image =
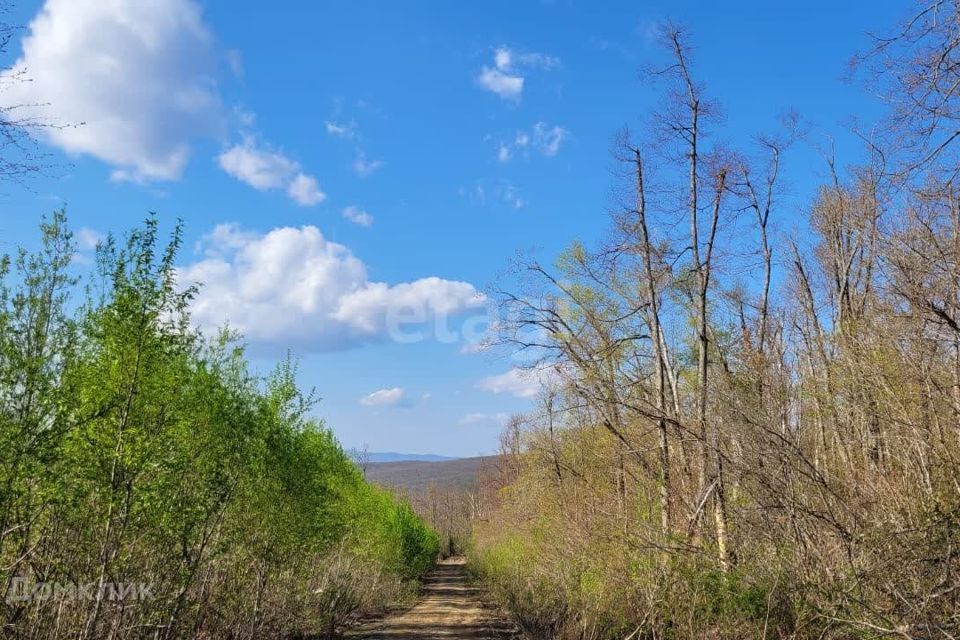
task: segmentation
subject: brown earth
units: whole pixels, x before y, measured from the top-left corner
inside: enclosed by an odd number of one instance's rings
[[[350,634],[351,638],[371,640],[480,640],[519,639],[520,635],[514,625],[494,608],[483,602],[481,589],[470,583],[463,558],[452,558],[443,561],[424,578],[423,587],[419,601],[413,608],[357,630]]]

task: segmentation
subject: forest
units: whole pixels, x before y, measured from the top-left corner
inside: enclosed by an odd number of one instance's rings
[[[163,244],[154,216],[122,238],[107,238],[98,248],[96,265],[81,282],[74,267],[75,246],[61,211],[42,224],[42,248],[0,261],[0,582],[5,595],[0,619],[4,638],[200,638],[328,637],[356,619],[411,600],[417,579],[437,559],[438,537],[405,503],[366,482],[323,423],[310,416],[316,397],[297,388],[295,363],[286,359],[266,378],[252,373],[236,337],[227,332],[208,338],[189,325],[188,312],[193,289],[178,287],[174,263],[181,240],[179,229]]]
[[[502,468],[483,485],[494,503],[473,524],[473,567],[533,638],[954,638],[960,635],[960,209],[957,144],[960,109],[960,15],[953,1],[914,4],[911,15],[855,58],[852,75],[882,101],[887,114],[879,127],[851,129],[863,144],[863,154],[850,165],[824,148],[821,187],[800,213],[787,209],[783,167],[798,146],[814,144],[799,117],[786,117],[782,130],[732,141],[704,80],[698,76],[693,42],[681,27],[667,25],[661,40],[669,62],[646,73],[662,100],[638,130],[618,134],[613,154],[620,171],[606,239],[593,247],[577,242],[550,264],[522,256],[513,267],[516,281],[497,290],[503,318],[495,341],[526,355],[526,367],[550,383],[532,413],[514,417],[503,436]]]

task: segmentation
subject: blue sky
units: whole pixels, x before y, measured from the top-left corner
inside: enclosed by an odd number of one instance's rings
[[[482,291],[496,282],[517,250],[534,249],[548,260],[576,237],[589,242],[603,234],[613,181],[609,151],[613,134],[625,124],[642,133],[657,91],[640,81],[640,69],[661,59],[653,34],[665,18],[684,24],[694,41],[696,72],[724,109],[723,137],[735,143],[774,128],[779,114],[793,108],[808,121],[813,144],[835,139],[841,164],[857,160],[860,152],[843,125],[854,115],[869,123],[880,113],[877,102],[841,76],[868,31],[883,32],[909,8],[905,2],[874,2],[867,13],[856,3],[535,2],[441,3],[195,2],[191,0],[54,0],[17,3],[9,20],[26,25],[24,42],[11,45],[4,66],[24,65],[33,82],[0,92],[2,104],[50,103],[38,114],[54,122],[83,125],[50,131],[40,141],[62,168],[28,181],[29,190],[5,184],[0,195],[0,250],[35,245],[40,217],[63,205],[83,241],[127,229],[154,210],[168,229],[179,216],[187,224],[183,274],[206,283],[196,321],[206,327],[228,320],[245,331],[258,367],[265,368],[289,347],[301,361],[300,380],[323,396],[318,411],[347,447],[460,455],[494,452],[504,416],[527,409],[536,384],[512,375],[509,353],[473,353],[462,337],[436,339],[435,319],[453,317],[453,328],[485,318]],[[793,149],[785,166],[789,191],[778,224],[780,234],[802,232],[801,213],[825,168],[810,143]],[[424,339],[398,342],[390,320],[411,313]]]

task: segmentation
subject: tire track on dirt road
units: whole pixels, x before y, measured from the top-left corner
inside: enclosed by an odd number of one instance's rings
[[[420,599],[415,606],[408,610],[357,630],[350,634],[351,638],[370,640],[494,640],[508,639],[517,640],[521,637],[515,625],[496,610],[485,604],[481,598],[481,589],[470,584],[463,558],[452,558],[443,561],[424,578]]]

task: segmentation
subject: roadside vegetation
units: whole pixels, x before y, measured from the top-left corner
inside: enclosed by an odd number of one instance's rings
[[[193,291],[181,288],[174,265],[180,242],[179,230],[163,245],[152,217],[124,238],[109,238],[100,245],[90,278],[76,278],[73,242],[61,212],[42,225],[42,248],[0,261],[0,588],[6,596],[0,606],[3,637],[40,639],[165,638],[253,638],[332,634],[358,616],[376,612],[415,595],[415,579],[434,564],[439,539],[406,504],[367,483],[324,425],[311,416],[314,398],[296,388],[294,363],[282,362],[266,379],[252,373],[234,335],[204,336],[190,326],[187,310]]]
[[[960,66],[960,19],[955,2],[927,2],[857,62],[872,89],[888,102],[890,115],[880,128],[863,133],[863,161],[848,169],[827,150],[821,187],[805,211],[786,210],[784,168],[805,133],[800,120],[788,117],[783,130],[749,140],[731,140],[697,72],[684,31],[670,26],[663,32],[668,61],[651,74],[664,99],[638,136],[624,130],[614,148],[622,178],[605,241],[592,248],[576,242],[553,265],[522,258],[515,267],[518,284],[501,291],[501,342],[525,354],[528,369],[549,383],[535,412],[514,418],[504,434],[502,468],[491,478],[497,497],[473,523],[472,567],[533,637],[589,640],[635,638],[955,638],[960,636],[960,256],[960,194],[957,187]]]

